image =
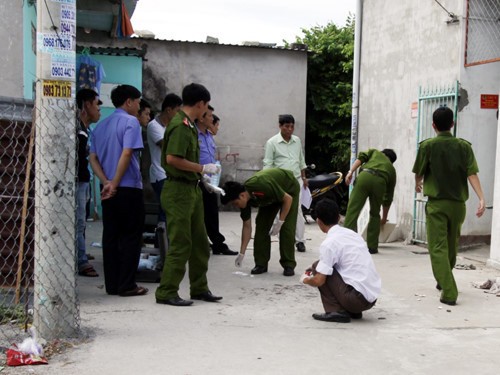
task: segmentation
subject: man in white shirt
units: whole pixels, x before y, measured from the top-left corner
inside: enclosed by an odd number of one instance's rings
[[[162,106],[161,113],[147,125],[147,139],[151,156],[150,177],[150,181],[159,203],[161,201],[160,196],[166,176],[165,171],[161,165],[161,151],[166,127],[170,121],[179,110],[183,100],[177,95],[172,93],[171,94],[167,94],[163,101]],[[166,221],[165,213],[160,204],[160,210],[158,218],[158,223],[165,223]]]
[[[263,169],[276,168],[286,169],[292,171],[300,186],[300,194],[302,194],[303,189],[308,188],[308,185],[305,173],[306,165],[300,138],[293,135],[295,123],[294,117],[289,114],[279,115],[279,126],[280,132],[268,140],[265,145],[265,154],[263,162]],[[305,230],[304,219],[300,212],[301,209],[299,204],[297,216],[295,239],[297,251],[302,252],[306,252],[304,232]]]
[[[362,312],[374,306],[381,290],[381,280],[376,270],[371,256],[368,251],[366,243],[360,235],[353,231],[338,225],[339,211],[337,204],[329,199],[324,199],[316,205],[317,221],[320,229],[328,235],[320,246],[320,258],[302,275],[300,280],[305,284],[318,287],[321,297],[325,312],[312,315],[314,319],[331,322],[348,323],[353,319],[362,319]]]

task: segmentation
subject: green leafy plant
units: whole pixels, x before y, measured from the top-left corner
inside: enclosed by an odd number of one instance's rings
[[[303,37],[297,37],[295,43],[306,44],[310,52],[308,56],[307,100],[306,117],[306,134],[305,147],[307,163],[314,163],[317,167],[316,171],[320,173],[338,171],[344,173],[349,169],[350,157],[353,64],[354,44],[354,18],[349,16],[344,27],[339,27],[332,23],[322,26],[316,26],[309,29],[302,29]],[[290,45],[285,42],[286,46]]]

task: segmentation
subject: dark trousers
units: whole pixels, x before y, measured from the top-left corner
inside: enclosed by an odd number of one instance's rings
[[[334,312],[345,311],[355,313],[359,313],[373,307],[376,301],[372,302],[368,302],[363,295],[350,285],[346,284],[338,272],[333,268],[333,275],[327,276],[326,281],[322,286],[318,287],[321,297],[325,312]],[[317,260],[312,266],[312,267],[315,272],[318,261]]]
[[[131,290],[137,287],[135,281],[138,264],[140,256],[145,215],[142,189],[133,188],[119,187],[115,196],[109,199],[102,201],[103,219],[103,236],[102,240],[103,252],[103,262],[105,285],[107,294],[115,295]]]
[[[219,214],[218,199],[217,194],[208,192],[202,183],[199,188],[201,188],[203,197],[204,213],[204,221],[207,234],[212,244],[212,249],[216,251],[219,250],[224,250],[228,246],[224,244],[225,238],[219,231]]]
[[[158,201],[159,205],[158,222],[166,222],[166,217],[165,212],[162,207],[161,204],[161,194],[163,187],[163,185],[166,180],[167,179],[161,179],[163,180],[158,180],[155,182],[151,182],[151,184],[155,193],[155,195]]]

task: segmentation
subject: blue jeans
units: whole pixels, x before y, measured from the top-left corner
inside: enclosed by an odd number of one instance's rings
[[[79,182],[77,189],[76,230],[77,244],[78,270],[84,265],[88,264],[88,260],[86,254],[85,236],[86,218],[86,204],[90,198],[89,189],[89,182]]]

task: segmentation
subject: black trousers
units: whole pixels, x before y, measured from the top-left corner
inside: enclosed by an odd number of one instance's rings
[[[212,244],[212,250],[222,250],[227,248],[227,244],[224,244],[225,238],[219,231],[219,214],[218,199],[217,194],[208,192],[202,183],[200,186],[202,191],[204,208],[204,220],[207,234]]]
[[[142,239],[145,217],[145,213],[142,189],[133,188],[119,187],[114,197],[102,201],[103,217],[103,235],[102,239],[103,253],[103,263],[105,284],[106,292],[111,295],[119,294],[133,289],[137,287],[135,280],[142,244]]]

